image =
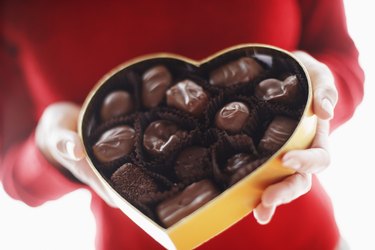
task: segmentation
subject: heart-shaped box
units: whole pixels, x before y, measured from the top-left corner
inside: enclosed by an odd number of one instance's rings
[[[86,98],[81,111],[78,127],[79,133],[85,146],[89,164],[120,209],[139,226],[167,249],[190,249],[198,246],[226,229],[251,212],[254,207],[258,204],[262,193],[267,186],[280,181],[295,172],[283,167],[281,163],[281,157],[287,151],[294,149],[304,149],[310,145],[315,135],[317,119],[312,110],[312,95],[310,79],[304,66],[289,52],[276,47],[262,44],[246,44],[229,48],[219,52],[201,61],[195,61],[178,55],[162,53],[145,56],[129,61],[118,66],[102,77]],[[292,134],[282,147],[278,150],[265,162],[255,170],[227,189],[222,192],[215,198],[197,210],[166,229],[144,214],[115,190],[109,179],[96,167],[97,163],[91,149],[92,145],[90,138],[100,123],[98,116],[98,100],[103,100],[103,96],[111,90],[119,88],[118,78],[130,69],[139,68],[143,70],[151,65],[160,64],[173,65],[169,67],[183,67],[182,71],[193,72],[200,72],[202,78],[207,77],[207,73],[225,62],[229,62],[240,57],[253,57],[265,67],[286,67],[299,75],[299,79],[305,87],[305,95],[298,124]],[[133,95],[140,91],[133,91]],[[234,90],[231,87],[228,91]]]

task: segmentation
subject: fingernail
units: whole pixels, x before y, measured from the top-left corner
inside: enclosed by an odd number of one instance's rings
[[[322,101],[321,106],[329,115],[331,118],[333,115],[333,106],[331,102],[326,98],[325,97]]]
[[[283,165],[286,167],[296,170],[300,169],[301,166],[300,163],[292,158],[288,159],[283,160]]]
[[[59,141],[57,144],[57,148],[59,152],[63,157],[71,160],[78,161],[82,159],[83,157],[83,155],[79,153],[75,143],[69,140],[62,140],[64,141]]]

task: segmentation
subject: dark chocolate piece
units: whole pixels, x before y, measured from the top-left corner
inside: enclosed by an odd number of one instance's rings
[[[182,130],[178,128],[176,124],[170,121],[164,120],[159,120],[153,122],[149,124],[144,133],[143,139],[143,143],[144,147],[150,155],[156,156],[170,152],[180,143],[183,138],[187,136],[187,132]]]
[[[226,104],[216,115],[215,120],[215,124],[218,128],[234,133],[240,132],[246,123],[249,117],[249,110],[247,106],[243,103],[241,102],[233,102]]]
[[[128,197],[136,201],[140,199],[142,196],[159,191],[157,184],[153,178],[146,174],[146,172],[136,165],[131,163],[127,163],[123,165],[112,174],[111,179],[114,185],[114,188],[121,194],[128,198]]]
[[[159,65],[150,69],[143,74],[142,91],[142,101],[143,105],[147,108],[153,108],[159,105],[165,95],[167,88],[171,85],[172,79],[171,74],[165,66]]]
[[[172,87],[167,91],[167,102],[168,106],[171,106],[191,114],[195,116],[199,116],[203,112],[206,107],[208,103],[208,97],[202,87],[198,85],[194,82],[188,79],[187,79],[178,83]]]
[[[195,146],[193,146],[185,149],[178,154],[175,164],[175,170],[177,177],[181,180],[190,180],[194,178],[204,178],[207,173],[209,169],[209,152],[207,148]]]
[[[257,159],[249,163],[244,165],[240,168],[230,177],[229,186],[231,186],[233,185],[242,179],[247,176],[255,170],[261,165],[268,160],[268,157],[264,157],[266,158]]]
[[[156,211],[160,220],[164,226],[169,227],[185,217],[192,213],[217,196],[219,192],[212,182],[206,179],[201,181],[194,183],[187,187],[180,193],[175,196],[168,199],[160,203],[157,207]]]
[[[132,151],[135,141],[136,136],[135,135],[135,130],[129,126],[124,125],[124,126],[115,127],[103,133],[99,139],[93,147],[93,152],[96,157],[100,162],[104,163],[113,161],[127,155]]]
[[[120,90],[111,93],[105,98],[102,105],[100,114],[103,121],[105,121],[118,116],[127,114],[134,110],[134,106],[133,101],[131,96],[128,92]]]
[[[236,171],[245,166],[254,160],[255,160],[253,156],[252,158],[249,154],[243,153],[239,153],[235,155],[228,159],[226,167],[224,168],[224,172],[230,175],[234,174]]]
[[[264,80],[257,85],[255,90],[255,94],[258,99],[266,101],[274,101],[287,102],[289,103],[294,101],[298,94],[299,83],[298,79],[296,75],[291,75],[282,81],[272,78]]]
[[[259,145],[259,149],[263,151],[274,152],[281,148],[284,144],[289,138],[294,131],[298,123],[297,121],[286,117],[280,116],[276,116],[269,125],[264,134],[262,139],[260,141]]]
[[[229,63],[218,68],[211,72],[210,77],[210,84],[215,86],[226,87],[241,83],[245,83],[250,81],[256,78],[264,69],[253,59],[248,57],[243,57],[235,61],[229,62]]]

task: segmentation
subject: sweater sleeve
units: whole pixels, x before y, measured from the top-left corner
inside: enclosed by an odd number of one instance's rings
[[[38,206],[49,200],[57,199],[63,195],[80,187],[78,183],[70,180],[64,172],[60,171],[46,160],[37,148],[35,143],[33,131],[36,123],[34,117],[34,110],[32,100],[28,94],[27,88],[22,76],[22,70],[17,66],[16,57],[16,49],[7,44],[4,38],[0,36],[0,61],[2,66],[0,70],[0,176],[0,180],[4,189],[11,197],[22,201],[31,206]]]
[[[361,101],[363,97],[363,90],[364,74],[358,62],[358,52],[356,47],[348,33],[344,6],[342,0],[301,0],[301,5],[302,31],[299,49],[306,51],[318,60],[326,64],[334,74],[335,82],[339,95],[339,99],[335,110],[335,114],[331,124],[331,129],[333,130],[346,121],[351,118],[357,106]]]

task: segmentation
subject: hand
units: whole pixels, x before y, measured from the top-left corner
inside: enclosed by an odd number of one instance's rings
[[[328,147],[329,121],[333,116],[333,112],[338,98],[338,94],[334,83],[334,79],[332,73],[326,65],[319,62],[305,52],[299,51],[293,53],[306,67],[312,81],[313,97],[313,108],[314,112],[318,117],[317,132],[310,148],[305,150],[293,150],[286,153],[282,159],[283,166],[296,170],[297,172],[278,183],[272,185],[266,188],[262,195],[260,204],[253,210],[255,219],[261,224],[266,224],[271,220],[277,206],[288,203],[306,193],[311,189],[312,181],[312,175],[321,171],[328,167],[330,163],[330,156]]]
[[[74,175],[77,179],[91,187],[108,205],[116,207],[114,203],[108,194],[102,183],[98,178],[90,167],[88,163],[82,143],[77,133],[77,122],[80,108],[76,105],[71,103],[57,103],[49,106],[44,112],[40,120],[36,129],[36,144],[43,154],[52,164],[58,168],[65,168]]]

